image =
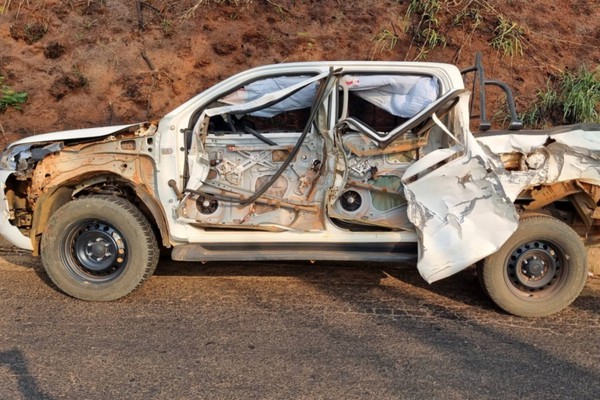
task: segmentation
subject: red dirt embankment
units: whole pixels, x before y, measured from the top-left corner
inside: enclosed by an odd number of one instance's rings
[[[166,2],[154,0],[142,2],[130,0],[0,0],[0,74],[11,88],[29,93],[29,99],[21,111],[10,108],[0,116],[7,140],[42,132],[92,126],[157,119],[176,106],[221,79],[249,67],[286,61],[379,59],[384,60],[412,60],[416,58],[454,63],[462,67],[472,65],[475,51],[483,52],[488,75],[505,80],[514,88],[521,111],[535,98],[536,89],[544,87],[549,76],[567,70],[575,71],[582,63],[593,69],[600,63],[600,2],[580,0],[560,2],[513,0],[497,5],[485,0],[441,1],[277,0],[183,0]],[[490,45],[500,34],[499,26],[501,19],[519,31],[515,54],[506,56]],[[432,49],[422,41],[444,38]],[[429,14],[413,7],[438,6]]]

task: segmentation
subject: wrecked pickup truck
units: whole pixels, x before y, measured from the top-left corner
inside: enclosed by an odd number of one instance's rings
[[[168,248],[174,260],[201,262],[217,260],[354,260],[397,262],[417,259],[419,273],[430,283],[449,276],[475,263],[483,290],[505,311],[519,316],[544,316],[568,306],[581,292],[588,274],[585,243],[597,239],[600,214],[600,126],[578,125],[543,131],[521,131],[510,89],[501,82],[486,79],[479,57],[474,67],[461,71],[448,64],[405,62],[316,62],[281,64],[255,68],[226,79],[175,109],[158,122],[58,132],[28,137],[9,145],[2,155],[0,176],[2,217],[0,233],[18,247],[40,255],[49,278],[65,293],[83,300],[106,301],[126,296],[154,272],[161,248]],[[485,87],[498,86],[506,92],[512,121],[508,131],[491,132],[485,116]],[[465,90],[464,74],[479,85],[481,134],[473,135],[470,130],[470,93]]]

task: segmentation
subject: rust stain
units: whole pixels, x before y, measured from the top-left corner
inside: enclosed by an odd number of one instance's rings
[[[531,191],[531,195],[534,200],[523,208],[528,210],[534,210],[550,204],[555,201],[570,195],[581,192],[581,189],[574,184],[573,180],[568,182],[562,182],[547,186],[543,186],[539,189],[535,189]]]
[[[522,169],[521,165],[522,165],[523,153],[505,153],[500,155],[501,162],[503,163],[504,168],[508,171],[517,171]]]
[[[382,149],[380,148],[367,148],[367,149],[359,147],[354,144],[349,142],[344,144],[351,152],[359,156],[364,157],[391,154],[404,152],[421,148],[427,144],[427,136],[422,136],[424,137],[409,139],[402,139],[394,142],[388,146]]]

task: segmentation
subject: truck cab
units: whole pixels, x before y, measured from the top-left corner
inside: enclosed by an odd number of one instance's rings
[[[525,316],[546,315],[564,308],[579,294],[588,273],[580,235],[590,235],[596,228],[600,172],[594,135],[600,133],[599,126],[566,127],[554,131],[520,132],[510,89],[500,82],[486,80],[480,58],[473,68],[462,71],[450,64],[407,62],[316,62],[281,64],[255,68],[226,79],[183,104],[156,122],[58,132],[28,137],[9,145],[0,159],[1,234],[18,247],[40,255],[50,277],[66,294],[86,300],[105,301],[126,296],[154,272],[160,248],[169,249],[174,260],[201,262],[220,260],[354,260],[398,262],[416,260],[420,274],[431,284],[478,262],[483,289],[506,311]],[[465,89],[464,74],[476,72],[481,89],[493,84],[506,90],[513,119],[509,131],[475,136],[470,129],[470,93]],[[522,234],[528,231],[544,232],[549,226],[567,240]],[[484,97],[480,127],[487,129]],[[586,233],[569,228],[568,224],[587,227]],[[562,195],[551,196],[560,186]]]

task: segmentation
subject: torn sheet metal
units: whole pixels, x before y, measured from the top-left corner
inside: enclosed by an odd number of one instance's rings
[[[570,128],[565,127],[533,134],[520,134],[498,135],[477,138],[477,142],[481,145],[488,159],[494,166],[507,196],[513,201],[526,189],[531,187],[575,180],[600,185],[600,126],[588,125],[577,125]],[[506,170],[502,158],[508,154],[520,155],[522,160],[519,167],[515,170]]]
[[[5,152],[0,160],[0,165],[11,171],[24,171],[30,166],[30,162],[40,161],[47,155],[61,151],[63,147],[63,143],[51,143],[41,147],[34,147],[33,149],[31,144],[24,144],[11,147]]]
[[[467,154],[451,161],[432,172],[419,176],[417,180],[405,184],[405,194],[409,203],[408,214],[420,238],[418,269],[423,278],[429,283],[445,278],[463,269],[496,251],[518,227],[518,216],[512,202],[505,196],[499,179],[494,173],[487,170],[485,159]],[[433,163],[427,161],[421,165],[417,162],[410,175],[426,171]],[[439,155],[437,150],[421,160],[425,160],[431,156],[434,160],[449,154],[448,149],[443,149],[444,155]]]
[[[454,131],[463,133],[455,136],[438,118],[433,120],[449,138],[456,143],[453,147],[435,150],[412,164],[406,171],[402,179],[405,185],[405,195],[408,202],[408,217],[414,225],[419,238],[418,270],[423,278],[429,283],[448,277],[497,251],[518,227],[518,215],[513,203],[506,194],[499,178],[484,151],[467,128],[463,125],[460,119],[453,121]],[[463,95],[460,101],[465,105],[468,101],[468,97]]]
[[[578,128],[568,132],[551,135],[550,137],[559,143],[567,145],[574,149],[586,152],[593,151],[600,151],[600,124],[595,131]]]
[[[543,207],[567,196],[581,192],[581,189],[572,181],[567,182],[562,182],[550,185],[544,186],[538,189],[531,190],[531,196],[533,200],[529,204],[524,206],[524,209],[530,209],[534,210]]]
[[[546,143],[549,137],[547,134],[498,134],[484,137],[478,137],[477,140],[480,144],[484,144],[493,154],[500,154],[516,152],[529,153],[542,146]]]
[[[487,147],[491,153],[498,154],[515,152],[519,152],[527,154],[542,146],[552,140],[570,147],[584,153],[600,151],[600,125],[588,124],[576,124],[578,125],[563,126],[547,130],[504,134],[495,134],[487,136],[478,136],[477,141]]]
[[[49,142],[81,139],[79,140],[98,138],[121,132],[135,126],[140,126],[143,124],[128,124],[130,125],[125,125],[102,127],[71,130],[43,134],[30,136],[14,142],[7,147],[11,148],[19,145],[28,144],[33,144]]]

